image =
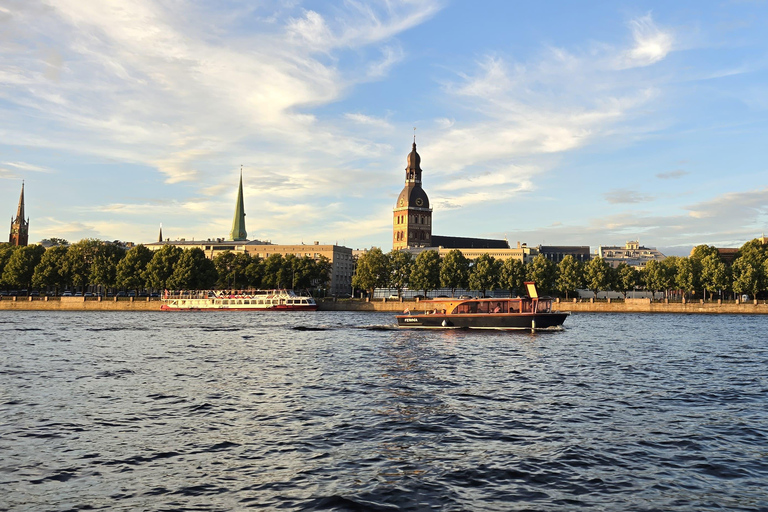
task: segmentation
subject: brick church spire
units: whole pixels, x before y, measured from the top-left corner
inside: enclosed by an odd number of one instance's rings
[[[241,168],[240,179],[235,212],[230,236],[230,240],[237,241],[243,241],[247,240],[247,234],[245,224],[245,216],[243,196],[242,173],[242,165]]]
[[[25,219],[24,190],[24,183],[22,183],[21,193],[17,210],[16,218],[12,219],[9,240],[9,244],[16,246],[28,246],[28,235],[29,219]]]

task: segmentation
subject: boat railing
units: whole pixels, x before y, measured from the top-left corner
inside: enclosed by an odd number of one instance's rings
[[[269,290],[253,289],[243,289],[239,290],[233,289],[231,290],[165,290],[162,296],[163,299],[227,299],[250,298],[294,298],[301,297],[292,290],[286,289],[273,289]],[[308,293],[307,298],[311,297]]]

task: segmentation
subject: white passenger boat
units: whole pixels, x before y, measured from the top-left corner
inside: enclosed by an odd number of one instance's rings
[[[316,311],[318,307],[314,299],[308,295],[298,295],[293,290],[277,289],[275,290],[224,291],[197,291],[165,292],[162,299],[161,311],[217,311],[221,310],[234,311]]]

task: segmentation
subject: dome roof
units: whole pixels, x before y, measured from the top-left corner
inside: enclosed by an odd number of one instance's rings
[[[430,208],[428,196],[420,186],[412,187],[406,186],[401,192],[397,200],[396,208],[408,207],[425,208]]]
[[[412,170],[420,169],[420,157],[416,150],[416,143],[414,142],[412,147],[412,151],[408,154],[407,159],[407,169],[414,169]]]

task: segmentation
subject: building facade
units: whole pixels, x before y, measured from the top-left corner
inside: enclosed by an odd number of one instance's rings
[[[9,244],[16,246],[28,246],[28,239],[29,219],[25,219],[24,188],[24,183],[22,183],[21,193],[17,209],[16,217],[11,219],[11,222],[9,238]]]
[[[624,263],[639,270],[645,267],[648,261],[662,261],[667,257],[655,248],[640,246],[639,241],[627,241],[624,247],[616,246],[599,246],[596,255],[602,258],[614,268],[618,267],[619,263]]]
[[[590,246],[548,246],[538,245],[538,252],[551,261],[557,264],[561,262],[564,258],[564,257],[569,255],[581,263],[585,263],[591,259]]]

